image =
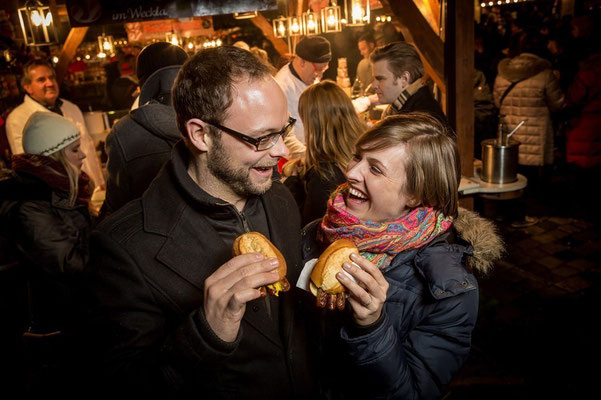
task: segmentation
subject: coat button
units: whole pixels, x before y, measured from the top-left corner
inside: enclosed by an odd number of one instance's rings
[[[253,312],[257,312],[259,311],[259,307],[257,305],[253,305],[252,308]]]
[[[466,281],[462,281],[464,282],[461,282],[462,287],[463,286],[467,286],[467,282]]]

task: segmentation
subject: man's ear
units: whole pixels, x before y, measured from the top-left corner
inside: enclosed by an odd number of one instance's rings
[[[193,118],[186,122],[186,128],[188,137],[191,144],[203,153],[209,150],[211,146],[212,139],[209,133],[209,124],[197,118]]]
[[[411,77],[409,71],[404,71],[401,75],[400,77],[401,81],[405,83],[408,87],[410,85]]]
[[[27,85],[23,85],[23,87],[27,94],[31,96],[31,84],[25,84]]]

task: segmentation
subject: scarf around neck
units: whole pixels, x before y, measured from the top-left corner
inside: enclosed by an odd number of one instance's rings
[[[425,85],[421,78],[420,78],[408,86],[386,109],[383,114],[381,118],[385,118],[386,116],[391,115],[398,114],[401,110],[408,99],[412,96],[420,89]]]
[[[70,187],[68,175],[62,163],[48,156],[24,153],[12,156],[12,166],[14,171],[18,173],[22,172],[36,177],[46,183],[53,191],[58,193],[62,197],[69,198]],[[85,172],[81,171],[79,177],[76,204],[87,205],[91,196],[91,188],[89,184],[89,178]]]
[[[415,208],[405,215],[393,221],[387,222],[377,222],[369,220],[361,220],[348,212],[344,201],[344,197],[348,191],[348,182],[337,188],[328,201],[326,214],[322,220],[318,232],[318,239],[325,243],[331,243],[338,239],[345,238],[354,242],[362,256],[375,264],[381,269],[387,267],[395,256],[403,251],[422,247],[449,229],[453,221],[451,217],[446,217],[440,212],[430,207],[419,207]]]

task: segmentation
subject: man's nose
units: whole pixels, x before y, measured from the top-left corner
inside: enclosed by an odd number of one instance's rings
[[[269,149],[270,156],[276,158],[286,158],[288,157],[290,153],[281,135],[278,139],[278,140],[274,146]]]

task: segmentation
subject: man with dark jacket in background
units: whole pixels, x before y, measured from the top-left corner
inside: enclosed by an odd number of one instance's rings
[[[114,125],[106,140],[106,149],[108,157],[107,168],[108,172],[106,196],[101,213],[103,217],[115,211],[131,200],[141,197],[162,166],[170,157],[172,148],[181,137],[178,131],[175,116],[175,112],[171,104],[171,87],[182,65],[189,57],[182,48],[166,42],[158,42],[147,46],[141,51],[138,57],[136,73],[140,81],[141,91],[139,99],[139,107],[133,110]]]
[[[424,67],[419,54],[414,46],[406,42],[394,42],[374,49],[370,57],[374,79],[373,88],[378,96],[380,103],[390,105],[383,113],[382,118],[391,115],[416,111],[426,112],[448,126],[447,120],[438,101],[434,98],[429,87],[421,79],[424,74]]]

